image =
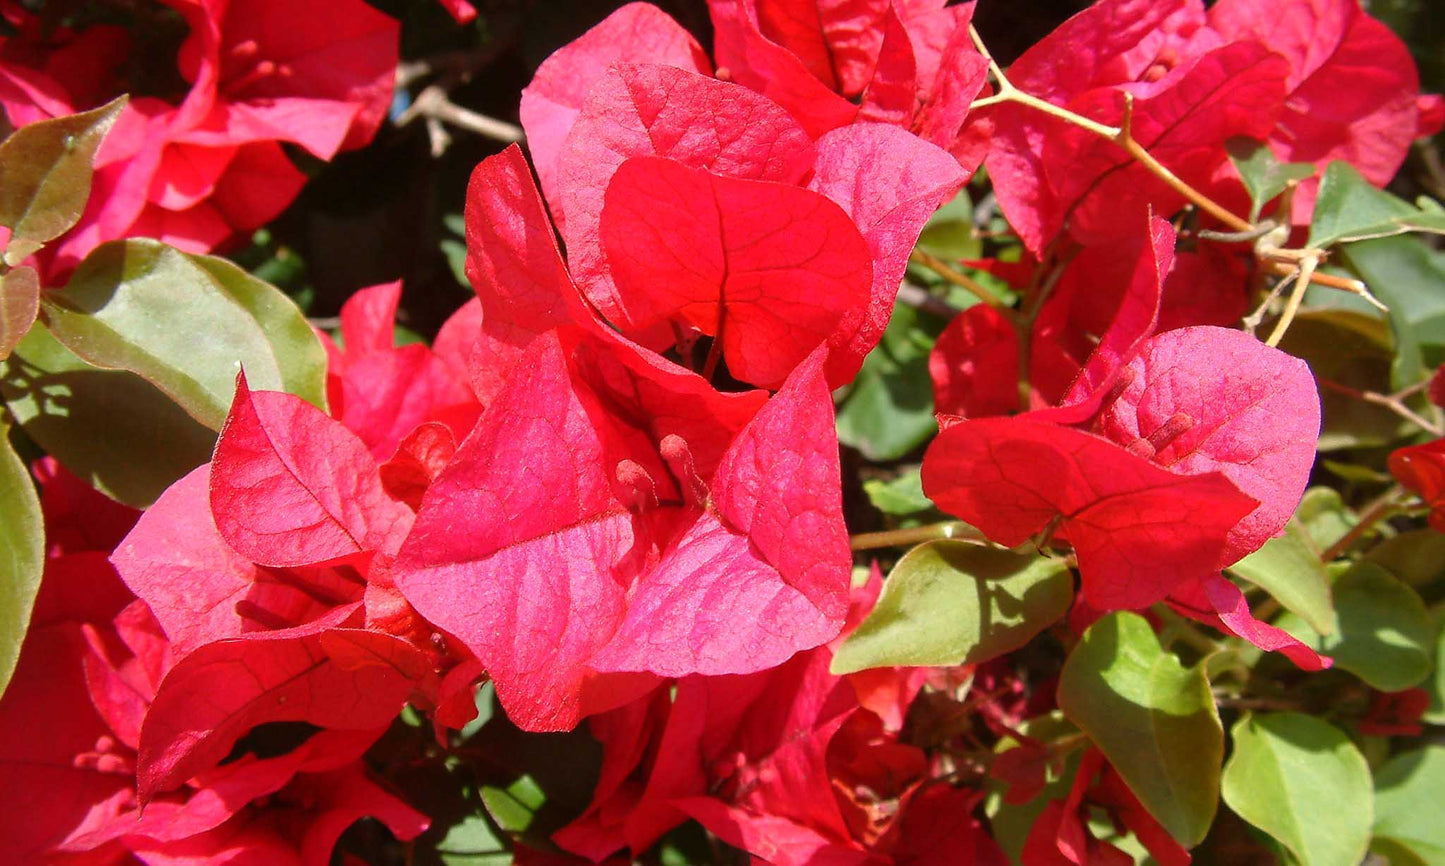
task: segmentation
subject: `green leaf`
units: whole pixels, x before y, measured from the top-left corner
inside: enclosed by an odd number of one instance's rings
[[[939,540],[922,544],[908,552],[889,574],[875,608],[840,647],[830,666],[835,675],[885,666],[976,664],[1017,649],[1065,614],[1072,599],[1072,574],[1061,561],[1032,553],[1024,554],[953,540]]]
[[[45,557],[43,520],[35,487],[25,465],[11,447],[7,429],[0,423],[0,515],[4,515],[0,522],[0,695],[4,691],[15,669],[40,583]]]
[[[1432,618],[1435,623],[1438,633],[1434,651],[1434,677],[1425,685],[1430,694],[1430,705],[1421,718],[1432,724],[1445,725],[1445,608],[1437,608]]]
[[[1356,524],[1356,519],[1345,506],[1339,492],[1329,487],[1320,486],[1307,489],[1294,516],[1306,529],[1312,542],[1316,548],[1324,550],[1344,536]]]
[[[890,481],[886,482],[876,479],[869,479],[863,483],[864,491],[876,509],[886,514],[898,516],[913,514],[934,508],[932,501],[922,492],[921,473],[917,466]]]
[[[1384,540],[1370,549],[1364,558],[1369,562],[1375,563],[1413,587],[1423,587],[1445,575],[1445,534],[1428,527],[1404,532]]]
[[[197,466],[209,460],[216,433],[198,423],[159,390],[132,373],[97,369],[75,357],[42,327],[34,327],[0,368],[0,392],[27,435],[79,477],[113,498],[136,507],[148,507],[165,488]]]
[[[1327,166],[1320,184],[1307,247],[1323,249],[1336,243],[1389,236],[1414,231],[1445,233],[1445,214],[1423,211],[1407,202],[1373,186],[1355,169],[1346,162],[1337,160]]]
[[[1333,658],[1336,667],[1354,674],[1367,684],[1382,691],[1396,691],[1417,685],[1431,672],[1436,630],[1418,593],[1375,563],[1366,561],[1347,566],[1333,584],[1335,608],[1332,633],[1323,637],[1301,619],[1286,612],[1275,624],[1300,640]]]
[[[1307,530],[1296,520],[1291,520],[1282,536],[1271,538],[1257,551],[1231,566],[1230,570],[1266,590],[1286,608],[1298,614],[1318,632],[1328,635],[1333,627],[1333,606],[1328,575]]]
[[[1232,729],[1233,752],[1223,772],[1222,794],[1226,804],[1242,818],[1280,842],[1302,866],[1358,866],[1369,842],[1373,808],[1370,772],[1364,758],[1342,731],[1317,718],[1297,713],[1282,713],[1242,718]]]
[[[208,257],[189,255],[155,241],[136,239],[103,244],[85,259],[64,289],[45,294],[41,314],[55,337],[75,354],[96,367],[131,371],[159,388],[203,425],[219,431],[233,397],[237,373],[244,367],[251,386],[258,390],[286,390],[325,408],[325,352],[299,310],[278,290],[253,278],[232,264]]]
[[[837,430],[840,441],[858,450],[870,461],[881,462],[898,459],[919,447],[937,432],[933,410],[933,393],[927,366],[927,356],[936,335],[925,330],[916,309],[899,305],[882,340],[868,356],[837,414]]]
[[[34,323],[38,314],[40,286],[37,272],[32,267],[22,266],[11,269],[0,280],[0,361],[6,358]]]
[[[1280,344],[1281,349],[1306,361],[1317,377],[1360,391],[1393,392],[1391,377],[1395,354],[1389,323],[1380,317],[1343,309],[1307,310],[1298,315]],[[1385,407],[1327,388],[1320,388],[1322,426],[1318,446],[1321,451],[1388,445],[1407,434],[1410,424]]]
[[[504,788],[483,785],[480,792],[488,812],[501,828],[509,833],[522,834],[530,827],[538,810],[546,803],[546,794],[530,775],[522,775]]]
[[[1436,630],[1417,592],[1374,563],[1363,562],[1355,565],[1337,580],[1334,586],[1336,629],[1318,644],[1323,651],[1334,658],[1336,665],[1355,674],[1368,684],[1382,691],[1396,691],[1417,685],[1431,672]]]
[[[12,228],[12,237],[5,257],[8,264],[17,264],[45,243],[72,228],[82,213],[90,194],[94,154],[126,104],[127,97],[123,96],[89,112],[32,123],[18,130],[0,145],[0,224]]]
[[[1134,613],[1114,612],[1095,622],[1068,658],[1061,673],[1057,695],[1059,707],[1096,743],[1147,810],[1186,848],[1199,843],[1207,834],[1217,807],[1224,734],[1203,666],[1185,669],[1176,657],[1162,649],[1148,621]]]
[[[1251,198],[1250,222],[1256,222],[1264,206],[1283,192],[1291,182],[1303,180],[1313,175],[1315,170],[1314,165],[1309,163],[1280,163],[1264,142],[1244,137],[1235,137],[1226,142],[1226,149]]]
[[[1445,822],[1440,821],[1440,808],[1445,802],[1445,747],[1436,745],[1398,755],[1379,768],[1375,775],[1375,813],[1373,849],[1388,856],[1391,864],[1419,863],[1428,866],[1445,866]],[[1401,849],[1413,858],[1400,855]]]
[[[1433,250],[1417,237],[1394,237],[1350,243],[1342,248],[1341,255],[1346,264],[1369,285],[1371,290],[1390,310],[1389,317],[1396,353],[1392,368],[1391,392],[1416,384],[1432,371],[1434,364],[1445,349],[1445,253]]]
[[[326,378],[328,361],[325,349],[308,321],[290,298],[265,281],[258,279],[228,260],[215,256],[192,255],[190,259],[210,274],[236,302],[240,304],[262,329],[280,366],[282,390],[299,397],[324,410],[327,406]]]
[[[973,259],[982,254],[982,241],[974,233],[973,206],[969,191],[965,188],[953,199],[941,207],[931,216],[920,234],[918,245],[930,253],[945,260]]]
[[[481,815],[467,815],[449,828],[444,837],[436,844],[436,853],[441,862],[447,866],[507,866],[513,862],[513,855],[505,841],[498,834],[488,819]]]

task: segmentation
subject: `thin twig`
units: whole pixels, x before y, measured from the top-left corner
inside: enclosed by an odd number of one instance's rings
[[[1269,348],[1277,347],[1297,315],[1304,297],[1319,261],[1318,256],[1306,256],[1300,263],[1296,280],[1283,312],[1265,343]]]
[[[1349,292],[1358,295],[1383,312],[1388,312],[1388,307],[1381,302],[1370,292],[1367,284],[1359,280],[1323,273],[1315,273],[1312,278],[1313,284]],[[1270,258],[1266,263],[1267,270],[1276,275],[1285,276],[1297,272],[1297,266],[1288,262]],[[1272,254],[1297,253],[1305,251],[1277,249],[1263,253],[1267,257]]]
[[[1343,536],[1321,553],[1320,558],[1323,563],[1332,562],[1346,552],[1379,522],[1402,507],[1399,498],[1404,491],[1402,485],[1396,484],[1369,504],[1361,513],[1356,524]]]
[[[1282,280],[1277,283],[1256,309],[1242,320],[1243,330],[1253,336],[1261,323],[1269,308],[1283,292],[1298,277],[1298,270],[1289,274]]]
[[[897,297],[898,301],[906,305],[946,319],[951,319],[962,310],[934,295],[926,289],[908,282],[904,282],[900,285]]]
[[[1156,159],[1132,135],[1132,116],[1133,94],[1126,92],[1123,122],[1119,127],[1109,126],[1022,91],[1010,82],[986,48],[976,29],[970,24],[969,33],[977,49],[989,63],[989,68],[998,86],[998,93],[972,103],[970,110],[1004,102],[1017,103],[1062,120],[1116,144],[1153,174],[1202,210],[1210,214],[1236,231],[1243,232],[1253,230],[1253,224],[1236,215],[1181,179]]]
[[[1389,395],[1371,391],[1364,391],[1325,379],[1319,379],[1321,386],[1333,391],[1367,402],[1384,407],[1436,437],[1445,436],[1445,427],[1423,417],[1410,408],[1404,401],[1428,385],[1428,381]]]
[[[998,309],[1004,309],[1004,304],[998,297],[977,281],[955,269],[939,258],[919,248],[915,248],[910,256],[910,261],[932,270],[947,281],[968,291],[984,303]]]
[[[942,539],[953,539],[981,542],[985,540],[981,532],[966,524],[955,521],[949,521],[913,528],[858,534],[850,537],[850,548],[855,551],[895,547],[911,547],[924,542]]]
[[[419,117],[435,119],[488,138],[507,143],[521,142],[525,135],[521,127],[472,111],[451,101],[445,89],[438,85],[430,85],[419,93],[412,104],[397,119],[396,124],[402,127]]]

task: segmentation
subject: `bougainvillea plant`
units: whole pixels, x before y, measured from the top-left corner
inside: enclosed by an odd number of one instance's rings
[[[749,0],[528,4],[455,0],[0,0],[0,788],[0,862],[23,864],[665,864],[1110,866],[1132,863],[1433,864],[1445,862],[1445,638],[1445,221],[1441,81],[1438,9],[1364,9],[1354,0],[1104,0],[1063,15],[947,0]]]

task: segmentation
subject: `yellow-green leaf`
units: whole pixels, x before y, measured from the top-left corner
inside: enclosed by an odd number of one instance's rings
[[[831,663],[834,674],[888,666],[976,664],[1019,648],[1066,613],[1072,598],[1072,575],[1061,561],[1034,553],[1023,554],[954,540],[939,540],[922,544],[907,553],[888,576],[875,609],[841,646]]]
[[[1222,796],[1234,813],[1280,842],[1302,866],[1358,866],[1364,856],[1371,832],[1373,805],[1370,771],[1364,758],[1344,733],[1320,719],[1297,713],[1281,713],[1242,718],[1232,729],[1233,752],[1223,772]]]
[[[127,97],[122,96],[104,106],[84,113],[32,123],[16,131],[0,145],[0,224],[12,229],[11,246],[6,255],[9,264],[15,264],[74,225],[84,210],[90,191],[95,153],[125,106]]]
[[[1203,667],[1185,668],[1176,657],[1162,648],[1147,621],[1134,613],[1114,612],[1093,624],[1065,663],[1057,691],[1058,705],[1099,747],[1144,806],[1186,848],[1199,843],[1209,831],[1218,803],[1224,733]]]

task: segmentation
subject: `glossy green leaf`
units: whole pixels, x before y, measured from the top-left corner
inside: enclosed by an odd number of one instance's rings
[[[1307,310],[1298,315],[1280,344],[1281,349],[1306,361],[1316,377],[1360,391],[1393,392],[1391,377],[1395,353],[1389,324],[1379,316],[1341,309]],[[1317,448],[1322,451],[1387,445],[1409,433],[1409,423],[1388,409],[1330,388],[1320,388],[1322,427]]]
[[[918,246],[930,253],[945,260],[973,259],[982,254],[982,240],[976,235],[973,217],[973,207],[969,190],[965,188],[931,215],[919,237]]]
[[[468,815],[450,827],[443,838],[436,843],[436,855],[445,866],[507,866],[513,862],[513,855],[505,841],[484,815]]]
[[[1370,837],[1373,809],[1371,779],[1366,761],[1344,733],[1322,720],[1296,712],[1244,717],[1232,729],[1233,751],[1223,773],[1222,792],[1225,803],[1239,816],[1280,842],[1302,866],[1357,866],[1363,858]]]
[[[210,274],[236,302],[240,304],[262,329],[279,364],[282,389],[323,409],[327,407],[326,377],[327,373],[327,355],[313,328],[292,300],[273,286],[255,277],[228,260],[220,257],[192,255],[191,260]],[[421,341],[420,337],[406,340],[398,339],[397,345]],[[405,330],[397,326],[398,335]]]
[[[1417,685],[1431,672],[1436,632],[1425,606],[1416,592],[1384,569],[1372,563],[1359,563],[1339,578],[1334,585],[1336,627],[1333,634],[1325,636],[1319,645],[1325,653],[1335,658],[1336,665],[1355,674],[1368,684],[1382,691],[1396,691]]]
[[[915,467],[886,482],[876,479],[870,479],[863,482],[864,491],[875,508],[884,513],[897,516],[913,514],[931,509],[934,503],[923,493],[920,470]]]
[[[1389,319],[1396,349],[1393,365],[1390,392],[1418,383],[1431,371],[1445,348],[1445,253],[1434,250],[1417,237],[1392,237],[1351,243],[1342,248],[1340,256],[1390,310]]]
[[[846,639],[833,658],[832,671],[837,674],[888,666],[976,664],[1017,649],[1065,614],[1072,599],[1073,576],[1062,561],[1032,553],[1024,554],[953,540],[939,540],[922,544],[908,552],[889,574],[877,604],[861,625]]]
[[[1291,520],[1282,536],[1270,539],[1259,550],[1233,565],[1230,570],[1266,590],[1286,608],[1300,615],[1319,633],[1328,634],[1333,630],[1333,606],[1328,576],[1307,530],[1297,520]]]
[[[1366,561],[1375,563],[1413,587],[1423,587],[1445,575],[1445,534],[1429,527],[1404,532],[1385,539],[1371,548],[1364,557]]]
[[[4,691],[15,669],[41,579],[44,563],[44,525],[36,490],[25,465],[11,448],[7,428],[0,423],[0,515],[4,515],[0,522],[0,694]]]
[[[29,266],[21,266],[12,269],[0,277],[0,361],[6,358],[35,322],[39,306],[40,285],[37,272]]]
[[[1134,613],[1116,612],[1105,616],[1090,628],[1068,658],[1061,673],[1057,695],[1059,707],[1096,743],[1149,812],[1184,846],[1193,846],[1206,837],[1218,804],[1223,731],[1203,667],[1185,668],[1175,656],[1162,648],[1147,621]]]
[[[1375,808],[1374,839],[1370,848],[1387,857],[1393,866],[1417,863],[1426,866],[1445,866],[1445,822],[1441,822],[1441,808],[1445,806],[1445,747],[1435,745],[1397,755],[1378,769],[1375,775]]]
[[[1438,633],[1434,651],[1434,675],[1426,685],[1430,695],[1430,703],[1422,718],[1432,724],[1445,725],[1445,607],[1439,607],[1433,613],[1432,619],[1436,626]]]
[[[867,459],[878,462],[898,459],[919,447],[938,431],[933,411],[933,393],[927,366],[927,356],[936,335],[929,321],[927,331],[918,312],[911,307],[898,306],[881,342],[869,354],[837,413],[837,432],[841,442],[859,450]]]
[[[16,131],[0,145],[0,224],[12,228],[12,237],[5,257],[9,264],[17,264],[41,246],[74,226],[84,209],[90,193],[94,154],[126,104],[127,97],[121,96],[106,105],[88,112],[32,123]]]
[[[1250,222],[1257,221],[1265,205],[1285,191],[1289,183],[1310,177],[1315,171],[1314,165],[1309,163],[1280,163],[1264,142],[1242,137],[1231,139],[1226,143],[1226,149],[1251,198]]]
[[[1355,517],[1344,504],[1339,492],[1329,487],[1318,486],[1307,489],[1293,518],[1304,526],[1314,546],[1319,549],[1324,550],[1345,535],[1356,523]]]
[[[523,775],[505,787],[483,786],[480,792],[488,812],[503,830],[516,834],[524,833],[532,824],[535,814],[546,802],[546,794],[531,776]]]
[[[237,375],[243,367],[255,390],[287,390],[324,408],[325,352],[299,310],[277,290],[248,276],[235,266],[213,258],[189,255],[154,241],[135,239],[104,244],[85,259],[63,290],[48,292],[42,300],[42,315],[55,337],[76,355],[96,367],[132,371],[164,392],[201,423],[218,431],[230,405]]]
[[[159,390],[131,372],[100,370],[82,361],[62,346],[42,327],[36,326],[27,335],[0,369],[0,392],[28,436],[78,476],[111,497],[139,508],[149,505],[169,485],[195,467],[209,460],[216,433],[195,421]]]
[[[1414,231],[1445,233],[1445,214],[1423,211],[1407,202],[1373,186],[1354,168],[1346,162],[1337,160],[1328,164],[1321,181],[1312,220],[1308,247],[1322,249],[1337,243],[1372,238],[1378,238]]]

